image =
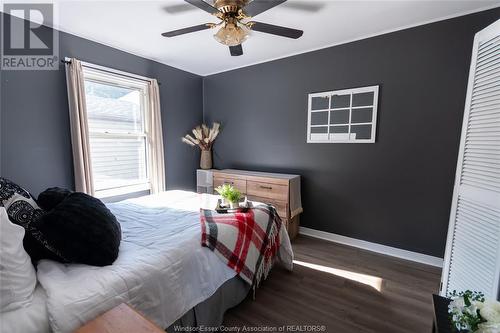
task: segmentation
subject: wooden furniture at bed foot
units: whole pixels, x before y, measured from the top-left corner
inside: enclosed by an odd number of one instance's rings
[[[295,238],[298,234],[300,222],[300,214],[303,211],[301,203],[300,186],[300,176],[296,175],[273,173],[228,169],[222,170],[213,170],[213,186],[215,188],[223,184],[230,184],[236,188],[250,200],[266,203],[273,205],[287,228],[288,233],[291,239]]]
[[[166,331],[160,328],[135,310],[126,304],[123,303],[108,311],[86,324],[82,327],[75,331],[75,333],[165,333]]]

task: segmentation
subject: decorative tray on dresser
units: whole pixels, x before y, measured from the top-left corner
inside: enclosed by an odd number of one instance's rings
[[[273,173],[228,169],[222,170],[213,170],[213,184],[214,188],[224,184],[230,184],[236,188],[250,200],[257,201],[270,204],[274,206],[285,225],[291,239],[295,238],[299,231],[300,219],[300,214],[303,211],[301,203],[300,188],[300,176],[296,175]]]

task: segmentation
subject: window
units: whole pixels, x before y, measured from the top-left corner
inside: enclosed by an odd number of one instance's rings
[[[376,121],[377,117],[378,86],[367,87],[341,90],[319,93],[309,94],[308,113],[307,138],[307,143],[371,143],[375,142]]]
[[[148,168],[148,136],[146,123],[148,108],[147,95],[148,83],[144,81],[106,72],[101,70],[84,67],[85,96],[87,111],[91,164],[95,193],[97,197],[108,197],[151,189]]]

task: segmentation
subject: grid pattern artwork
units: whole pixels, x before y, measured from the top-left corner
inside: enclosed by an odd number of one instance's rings
[[[307,143],[375,143],[378,96],[379,86],[370,86],[366,87],[340,90],[309,94],[308,109]]]

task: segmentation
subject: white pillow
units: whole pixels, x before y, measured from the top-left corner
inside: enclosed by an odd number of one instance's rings
[[[36,273],[29,256],[23,248],[24,227],[11,223],[7,215],[5,208],[0,207],[0,311],[2,312],[15,310],[31,303],[34,290],[37,282]]]

